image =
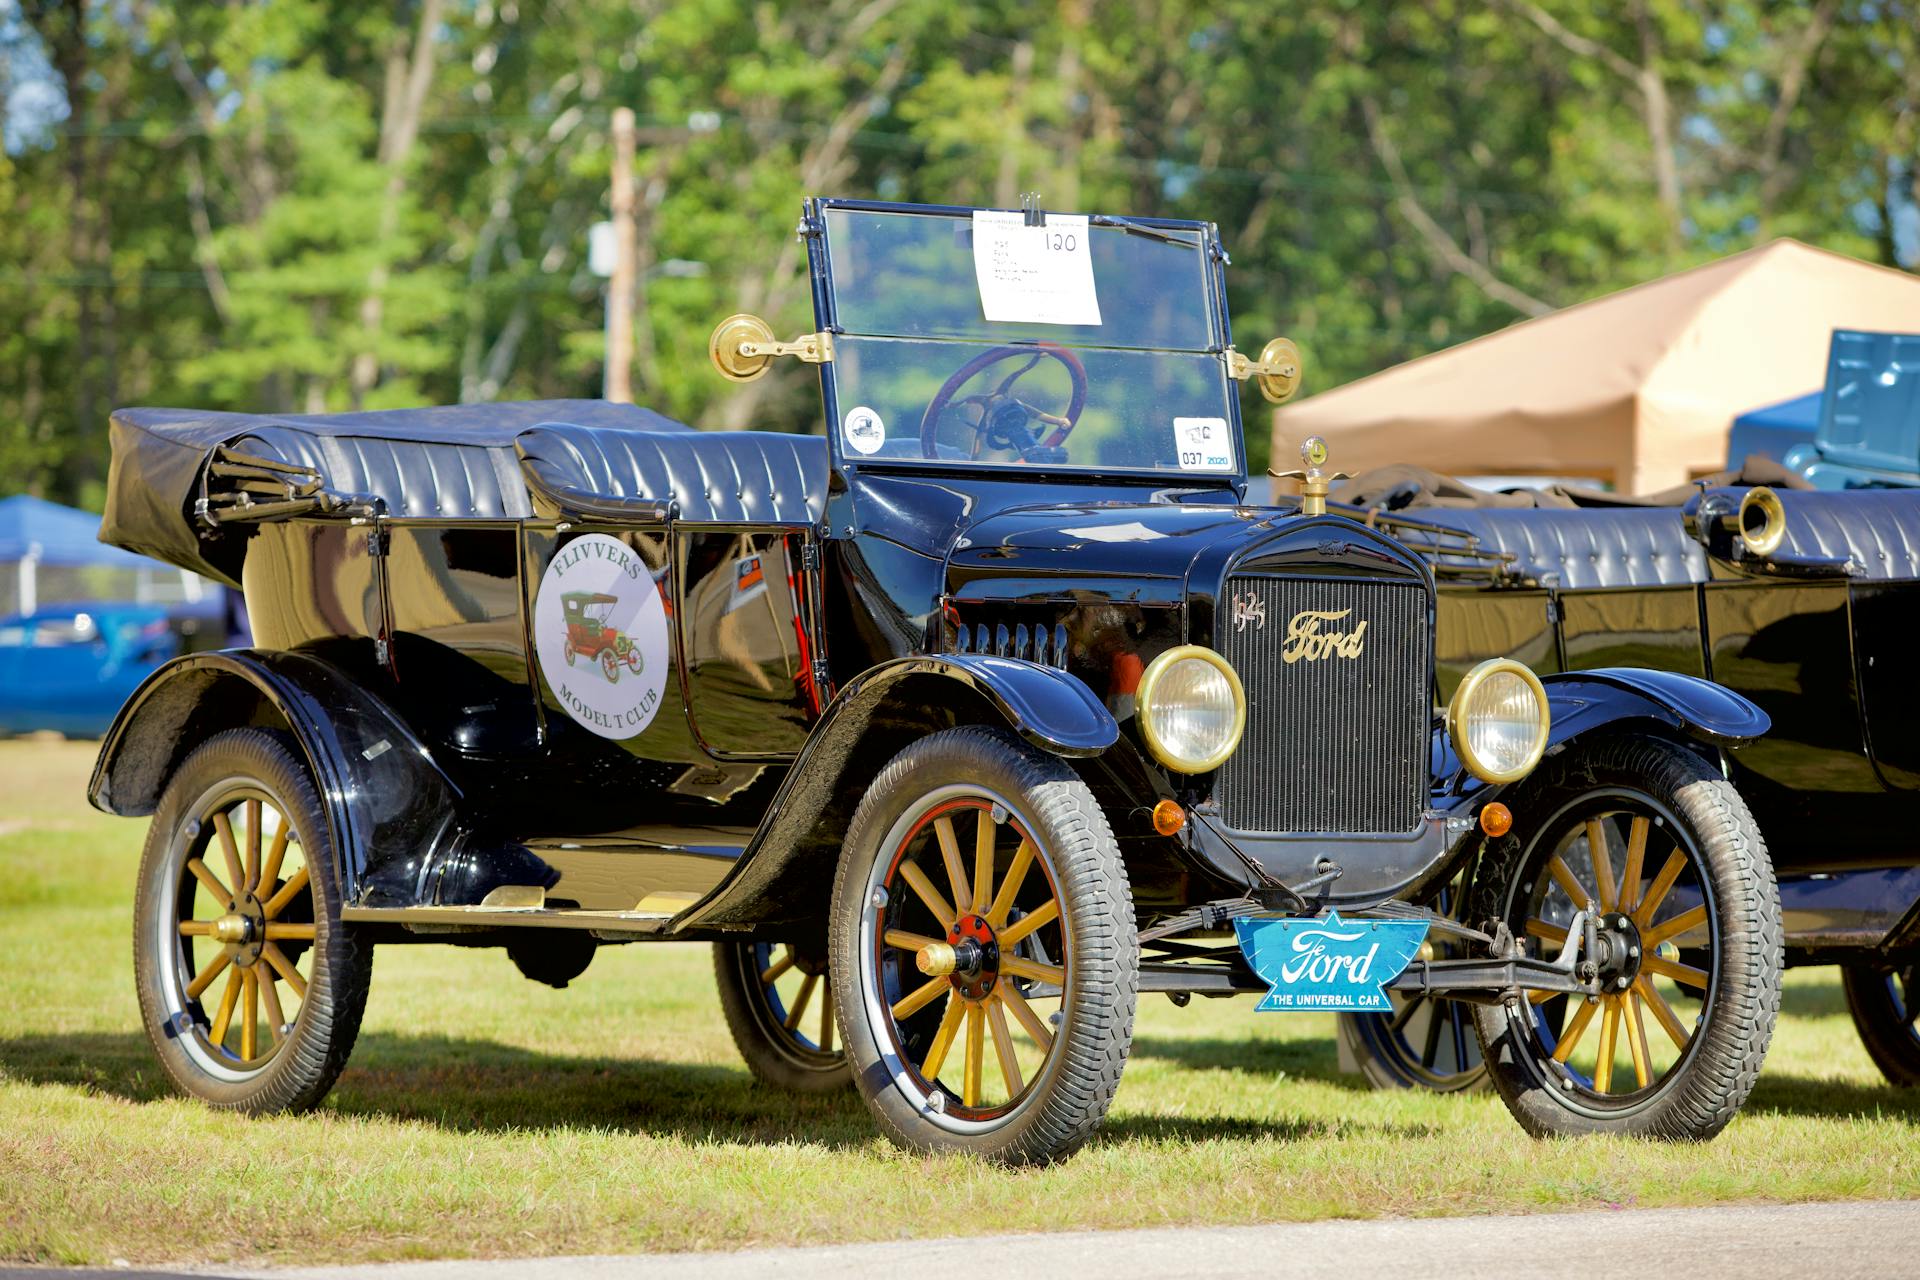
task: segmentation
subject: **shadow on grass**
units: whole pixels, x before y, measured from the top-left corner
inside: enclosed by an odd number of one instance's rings
[[[804,1097],[761,1085],[742,1069],[641,1059],[566,1058],[484,1040],[377,1033],[365,1035],[325,1106],[338,1114],[428,1124],[455,1132],[500,1133],[586,1128],[677,1137],[690,1141],[772,1145],[796,1142],[843,1149],[871,1145],[876,1133],[867,1110],[852,1090]],[[138,1103],[172,1096],[172,1090],[141,1034],[90,1034],[0,1039],[0,1073],[23,1082],[81,1086]],[[1423,1138],[1439,1131],[1429,1125],[1372,1123],[1352,1116],[1265,1121],[1229,1116],[1174,1116],[1136,1112],[1108,1118],[1101,1142],[1294,1141],[1371,1134]],[[1133,1052],[1196,1070],[1227,1070],[1271,1077],[1281,1089],[1288,1081],[1311,1080],[1367,1093],[1362,1078],[1339,1074],[1329,1038],[1290,1041],[1141,1037]],[[1763,1071],[1747,1111],[1835,1119],[1864,1117],[1920,1124],[1920,1092]]]
[[[1132,1057],[1167,1060],[1191,1070],[1230,1071],[1264,1077],[1315,1081],[1359,1092],[1370,1090],[1364,1076],[1340,1072],[1334,1039],[1329,1037],[1284,1040],[1226,1037],[1191,1038],[1136,1036],[1132,1046]]]

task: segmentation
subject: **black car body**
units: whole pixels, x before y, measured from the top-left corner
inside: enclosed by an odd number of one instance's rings
[[[1061,1041],[1123,1061],[1135,990],[1214,994],[1267,989],[1228,939],[1236,921],[1347,916],[1444,924],[1421,905],[1484,846],[1503,796],[1521,807],[1532,762],[1628,735],[1685,772],[1761,737],[1767,717],[1751,702],[1695,677],[1549,666],[1544,688],[1507,672],[1517,712],[1523,765],[1490,782],[1465,766],[1439,694],[1458,673],[1432,646],[1438,597],[1428,563],[1394,537],[1324,507],[1325,478],[1311,458],[1301,504],[1251,504],[1232,377],[1290,384],[1298,369],[1280,346],[1255,363],[1231,349],[1218,233],[1205,223],[1087,218],[1052,223],[1087,238],[1103,292],[1104,327],[981,321],[967,258],[1001,214],[816,199],[803,215],[819,332],[785,345],[748,317],[715,331],[715,364],[746,378],[782,354],[819,364],[828,437],[690,430],[633,406],[554,402],[292,418],[135,409],[118,413],[106,538],[245,587],[256,645],[174,662],[135,693],[102,750],[91,798],[112,813],[160,814],[148,852],[161,902],[180,901],[179,932],[225,945],[235,977],[215,1014],[197,1002],[215,975],[168,950],[173,917],[160,910],[152,1010],[186,1087],[238,1106],[304,1105],[325,1090],[324,1072],[268,1090],[278,1038],[227,1045],[234,1010],[273,994],[295,947],[348,947],[336,969],[355,976],[363,944],[429,940],[507,946],[530,976],[565,983],[604,941],[715,939],[736,1033],[769,1039],[755,1069],[783,1082],[845,1080],[844,1043],[884,1127],[900,1141],[1029,1160],[1068,1150],[1099,1120],[1119,1067],[1088,1085]],[[1519,1014],[1527,990],[1550,990],[1562,1010],[1638,972],[1590,902],[1550,951],[1518,942],[1524,901],[1509,930],[1458,926],[1457,960],[1417,959],[1400,980]],[[648,653],[636,673],[580,686],[543,655],[547,586],[631,600],[614,623]],[[1222,759],[1175,769],[1138,705],[1155,673],[1188,659],[1178,731],[1216,734],[1229,680],[1241,720]],[[196,743],[253,731],[290,747],[253,791],[221,791],[221,769],[191,764]],[[1638,1091],[1598,1091],[1570,1126],[1678,1131],[1637,1047]],[[285,882],[258,869],[261,844],[287,832],[324,862]],[[899,818],[896,846],[875,834],[895,797],[938,781],[953,797]],[[1673,917],[1666,946],[1720,947],[1719,925]],[[1054,383],[1056,413],[1012,394],[1036,366]],[[987,1031],[998,1055],[1005,1103],[980,1100]],[[837,995],[811,1034],[798,1022],[820,979]],[[925,892],[937,828],[953,894]],[[948,937],[891,927],[919,908],[898,874]],[[304,824],[285,778],[305,771],[317,806]],[[936,1069],[964,1037],[966,1082]],[[242,889],[220,881],[212,823]],[[219,919],[193,917],[191,872]],[[308,892],[311,923],[279,921]],[[1696,1054],[1676,1037],[1675,1081]],[[1014,1052],[1004,1014],[1033,1040]]]
[[[1895,489],[1843,492],[1707,483],[1667,504],[1452,508],[1422,500],[1392,509],[1349,508],[1421,552],[1438,573],[1437,680],[1444,695],[1485,656],[1513,654],[1544,674],[1592,665],[1629,666],[1711,680],[1764,710],[1773,727],[1763,740],[1725,760],[1763,833],[1779,880],[1786,963],[1843,965],[1854,1017],[1876,1060],[1896,1084],[1920,1083],[1920,1042],[1915,1039],[1914,965],[1920,957],[1920,848],[1911,834],[1920,812],[1920,750],[1911,734],[1920,696],[1901,655],[1920,620],[1920,493]],[[1411,1063],[1417,1056],[1369,1039],[1369,1050]]]

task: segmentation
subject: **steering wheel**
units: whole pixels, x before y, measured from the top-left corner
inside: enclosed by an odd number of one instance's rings
[[[957,404],[978,407],[981,416],[975,423],[971,457],[978,458],[983,446],[1014,449],[1028,462],[1065,460],[1062,447],[1084,408],[1089,390],[1083,363],[1071,351],[1054,343],[994,347],[972,358],[947,379],[927,406],[919,431],[924,458],[938,458],[935,437],[938,421],[952,404],[955,393],[978,373],[999,362],[1021,358],[1027,361],[1003,380],[990,392],[961,398]],[[1071,383],[1071,396],[1064,415],[1046,413],[1012,395],[1013,384],[1049,356],[1066,367]],[[1031,456],[1038,450],[1049,451],[1047,456]]]

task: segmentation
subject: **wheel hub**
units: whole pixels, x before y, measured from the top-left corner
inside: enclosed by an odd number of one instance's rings
[[[917,967],[931,976],[946,976],[956,991],[967,999],[982,1000],[990,994],[997,982],[999,967],[999,947],[995,931],[989,921],[981,915],[970,913],[959,916],[947,932],[947,941],[922,947],[916,958]]]
[[[1616,911],[1602,913],[1596,922],[1597,950],[1594,959],[1598,967],[1602,990],[1616,993],[1629,989],[1641,971],[1644,953],[1639,927],[1629,915]]]

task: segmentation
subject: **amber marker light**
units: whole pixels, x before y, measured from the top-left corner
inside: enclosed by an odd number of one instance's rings
[[[1186,821],[1185,811],[1179,803],[1171,799],[1163,799],[1156,804],[1152,811],[1152,824],[1157,833],[1163,836],[1173,836],[1183,829]]]
[[[1479,815],[1479,824],[1484,834],[1495,838],[1503,836],[1511,830],[1513,818],[1507,806],[1498,802],[1492,802],[1482,808]]]

